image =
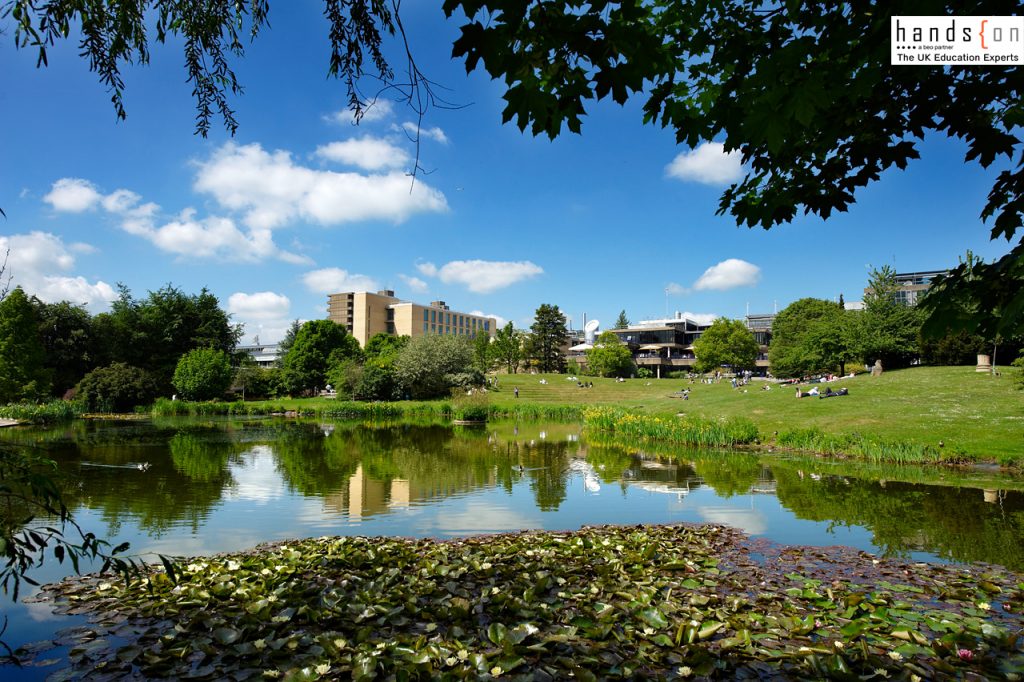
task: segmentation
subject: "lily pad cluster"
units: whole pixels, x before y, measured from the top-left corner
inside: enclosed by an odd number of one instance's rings
[[[527,679],[531,680],[643,678],[660,679],[1020,679],[1024,666],[1021,635],[1024,580],[996,567],[929,565],[882,560],[852,549],[783,547],[749,539],[738,530],[718,526],[588,527],[576,532],[529,532],[446,541],[389,538],[333,537],[264,545],[249,553],[200,558],[178,563],[173,578],[161,569],[128,584],[102,575],[71,579],[47,588],[59,611],[91,613],[93,625],[75,630],[68,669],[57,678],[118,677],[220,679]]]

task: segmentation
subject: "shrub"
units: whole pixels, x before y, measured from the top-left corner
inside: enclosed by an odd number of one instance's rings
[[[637,378],[644,379],[648,379],[654,377],[654,372],[646,367],[639,367],[636,371]]]
[[[1020,369],[1014,378],[1018,388],[1024,390],[1024,352],[1022,355],[1012,362],[1011,365]]]
[[[189,351],[179,359],[171,382],[185,400],[209,400],[223,397],[232,380],[232,370],[228,356],[222,351],[207,348]]]
[[[153,377],[142,369],[118,362],[89,372],[79,383],[77,389],[77,396],[90,411],[113,412],[125,412],[133,410],[137,406],[151,403],[157,395],[157,385]]]

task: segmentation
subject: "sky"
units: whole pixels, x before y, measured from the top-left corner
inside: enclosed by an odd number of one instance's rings
[[[744,173],[739,161],[713,142],[692,149],[676,144],[672,131],[642,124],[641,101],[590,103],[581,136],[565,132],[552,142],[501,123],[503,85],[449,58],[459,23],[445,19],[436,2],[406,3],[402,8],[416,61],[454,108],[431,108],[422,122],[419,162],[426,172],[409,177],[416,150],[407,132],[417,118],[407,106],[383,94],[356,127],[341,83],[328,77],[327,24],[313,3],[273,3],[270,26],[233,64],[245,93],[230,99],[240,126],[234,138],[216,120],[207,139],[194,134],[195,109],[179,45],[153,45],[150,65],[125,67],[127,120],[117,121],[108,93],[70,42],[51,48],[47,68],[37,68],[35,51],[15,48],[12,34],[0,35],[0,209],[0,250],[10,249],[7,270],[15,284],[47,301],[70,300],[96,313],[108,310],[121,282],[138,298],[171,283],[189,294],[208,288],[245,329],[244,343],[278,341],[292,320],[325,318],[329,292],[394,289],[398,297],[420,303],[443,299],[455,311],[491,315],[525,329],[540,304],[558,304],[576,330],[593,318],[609,329],[622,309],[632,322],[681,313],[698,320],[773,312],[802,297],[860,299],[871,268],[891,264],[898,272],[951,268],[968,249],[989,260],[1009,251],[1006,241],[991,242],[979,216],[997,169],[964,163],[965,145],[936,135],[920,143],[921,159],[860,191],[850,211],[825,220],[804,216],[768,231],[737,226],[728,216],[715,216],[721,192]]]

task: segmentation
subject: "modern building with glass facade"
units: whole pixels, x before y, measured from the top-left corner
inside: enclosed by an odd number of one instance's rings
[[[415,337],[430,335],[452,335],[474,337],[480,334],[495,335],[497,323],[495,318],[454,311],[443,301],[434,301],[427,305],[408,302],[395,297],[393,289],[374,292],[349,292],[330,294],[328,298],[328,319],[344,326],[363,347],[377,333]]]

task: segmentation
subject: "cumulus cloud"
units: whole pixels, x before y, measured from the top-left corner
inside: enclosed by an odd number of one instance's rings
[[[402,124],[402,128],[411,138],[415,139],[418,133],[420,138],[424,138],[431,139],[441,144],[448,144],[449,139],[441,128],[437,127],[422,127],[413,122],[407,121]]]
[[[710,313],[697,313],[686,311],[681,313],[683,317],[687,318],[701,325],[709,325],[721,315]]]
[[[45,302],[69,301],[75,304],[84,304],[91,312],[99,312],[108,308],[110,302],[118,298],[115,290],[106,282],[99,280],[92,282],[83,277],[70,274],[75,265],[75,258],[72,252],[85,253],[95,249],[85,244],[65,245],[60,237],[50,233],[35,231],[29,233],[0,236],[0,254],[10,252],[7,263],[7,273],[13,276],[12,285],[20,285],[28,294],[37,296]]]
[[[541,267],[529,261],[506,262],[502,261],[467,260],[463,261],[452,261],[438,268],[432,262],[420,263],[416,267],[424,275],[437,277],[446,284],[461,284],[474,293],[489,293],[543,273],[545,271]]]
[[[410,180],[402,171],[364,175],[358,173],[315,170],[295,163],[288,151],[267,152],[257,143],[242,146],[229,142],[215,152],[209,160],[198,164],[199,169],[194,186],[196,190],[210,195],[224,208],[243,213],[243,222],[253,229],[272,229],[297,219],[307,220],[324,225],[332,225],[369,220],[387,220],[398,223],[417,213],[446,211],[448,207],[444,195],[421,180],[410,187]]]
[[[424,293],[429,289],[427,282],[417,277],[400,274],[399,277],[406,285],[410,290],[416,293]]]
[[[102,195],[97,190],[93,184],[86,180],[79,178],[63,178],[56,181],[52,186],[51,191],[44,196],[43,200],[51,205],[56,211],[78,213],[95,208],[102,199]]]
[[[384,169],[407,167],[410,161],[408,153],[403,149],[394,145],[386,140],[369,136],[334,142],[318,147],[315,152],[316,156],[324,159],[373,171]]]
[[[253,342],[257,336],[264,343],[271,343],[282,339],[291,323],[290,314],[290,301],[287,296],[269,291],[252,293],[236,292],[228,298],[227,311],[232,314],[234,320],[243,323],[247,342]]]
[[[381,288],[376,280],[368,276],[349,272],[343,269],[334,267],[315,270],[304,274],[302,279],[307,288],[314,293],[326,294],[355,291],[377,291]]]
[[[743,260],[732,258],[721,262],[707,269],[697,280],[692,287],[696,290],[718,290],[722,291],[744,286],[754,286],[760,279],[762,273],[758,266]]]
[[[672,162],[666,166],[666,175],[684,181],[692,181],[712,185],[723,185],[735,182],[742,178],[743,172],[740,153],[734,151],[725,153],[723,143],[707,142],[692,150],[678,154]]]

